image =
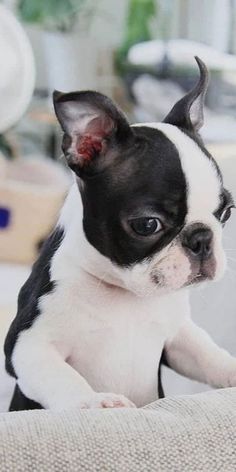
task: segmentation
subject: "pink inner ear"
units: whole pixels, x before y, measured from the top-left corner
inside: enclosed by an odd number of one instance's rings
[[[86,161],[90,161],[94,156],[96,154],[100,153],[102,149],[102,138],[101,138],[94,136],[88,135],[84,135],[83,137],[79,139],[79,142],[77,148],[78,154],[80,154]]]
[[[100,153],[104,148],[105,143],[104,142],[104,138],[108,137],[114,127],[114,123],[112,119],[106,115],[104,116],[96,117],[89,122],[86,127],[85,131],[78,140],[77,151],[86,161],[90,161],[94,156]]]

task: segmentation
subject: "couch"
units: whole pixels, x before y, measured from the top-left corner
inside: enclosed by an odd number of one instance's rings
[[[70,410],[62,412],[39,410],[0,414],[0,472],[97,472],[199,472],[236,472],[236,388],[231,388],[188,396],[172,397],[157,401],[141,409]]]

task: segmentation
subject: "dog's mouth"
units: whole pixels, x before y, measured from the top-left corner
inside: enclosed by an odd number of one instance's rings
[[[199,273],[196,275],[192,276],[192,275],[190,276],[188,282],[187,280],[186,286],[194,285],[208,280],[212,280],[213,278],[214,277],[210,278],[208,275],[200,273]]]
[[[189,285],[198,284],[205,281],[209,280],[214,280],[216,272],[216,262],[214,257],[213,257],[208,260],[203,261],[199,264],[198,265],[197,263],[198,267],[193,262],[191,268],[192,270],[190,275],[186,284],[187,286]]]

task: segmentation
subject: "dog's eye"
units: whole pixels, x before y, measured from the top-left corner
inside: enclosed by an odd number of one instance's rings
[[[163,226],[161,222],[158,218],[154,218],[140,217],[142,218],[137,218],[133,219],[130,221],[130,225],[133,231],[139,235],[142,236],[148,236],[157,233],[161,230]]]
[[[230,218],[231,214],[231,211],[233,207],[231,206],[232,207],[228,207],[224,209],[220,215],[219,219],[222,224],[226,223],[226,221]]]

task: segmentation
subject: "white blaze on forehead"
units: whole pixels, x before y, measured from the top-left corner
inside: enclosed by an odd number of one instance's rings
[[[220,194],[221,184],[214,164],[202,151],[196,142],[175,126],[167,123],[143,123],[132,126],[146,126],[160,130],[175,146],[178,151],[181,164],[185,177],[187,185],[187,203],[188,209],[187,220],[192,221],[199,220],[204,221],[204,217],[209,218],[209,214],[212,214],[218,208],[220,201]]]

